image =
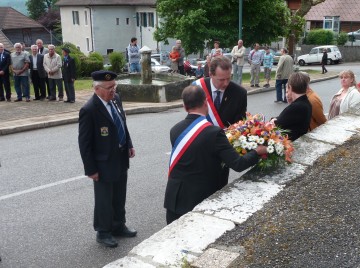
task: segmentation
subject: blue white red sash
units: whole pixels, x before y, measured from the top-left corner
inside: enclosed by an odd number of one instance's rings
[[[169,166],[169,171],[168,175],[170,176],[170,174],[174,167],[178,162],[185,152],[200,133],[207,127],[212,125],[207,119],[205,116],[201,116],[195,120],[182,132],[176,140],[172,150]]]
[[[213,102],[212,97],[209,93],[209,91],[206,85],[204,78],[198,79],[200,80],[195,81],[196,85],[201,86],[204,91],[205,92],[208,106],[208,115],[207,117],[208,121],[212,123],[213,125],[221,127],[223,129],[224,129],[224,125],[217,111]]]

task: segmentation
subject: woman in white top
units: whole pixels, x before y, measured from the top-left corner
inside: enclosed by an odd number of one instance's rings
[[[345,70],[340,73],[339,76],[341,80],[341,84],[342,88],[333,97],[331,101],[329,110],[328,119],[330,119],[349,110],[349,109],[353,107],[360,102],[360,94],[356,87],[355,74],[350,70]]]

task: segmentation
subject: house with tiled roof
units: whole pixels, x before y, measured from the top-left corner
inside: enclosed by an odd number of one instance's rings
[[[35,43],[36,39],[42,39],[46,45],[51,42],[51,35],[44,26],[34,20],[33,20],[14,9],[10,7],[0,7],[0,43],[3,43],[6,49],[10,50],[13,49],[13,45],[18,42],[24,42],[27,47],[28,47]]]
[[[336,32],[351,32],[360,29],[360,0],[327,0],[322,3],[312,7],[311,9],[305,17],[307,22],[306,29],[307,31],[319,28],[322,29],[328,29],[333,30]]]
[[[58,0],[56,5],[60,7],[61,20],[63,41],[72,43],[79,47],[80,50],[86,54],[92,51],[96,51],[104,55],[111,53],[113,51],[119,51],[123,52],[130,42],[131,37],[136,37],[138,40],[138,45],[142,46],[146,45],[154,51],[167,50],[162,44],[155,41],[153,35],[158,24],[159,19],[156,12],[156,0],[62,0]]]

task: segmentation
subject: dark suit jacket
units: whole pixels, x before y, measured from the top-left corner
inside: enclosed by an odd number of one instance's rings
[[[40,54],[37,54],[37,60],[36,64],[38,73],[40,78],[46,78],[47,74],[43,66],[43,63],[44,55]],[[30,63],[30,73],[32,73],[33,69],[33,54],[29,55]]]
[[[66,82],[72,82],[72,79],[76,79],[75,63],[74,59],[69,56],[68,55],[66,62],[64,59],[63,62],[62,70],[63,80]]]
[[[122,174],[128,170],[129,166],[129,162],[128,149],[133,147],[131,139],[126,124],[125,114],[123,110],[121,101],[118,95],[115,96],[116,102],[121,111],[121,115],[123,119],[126,133],[126,141],[125,150],[123,153],[119,148],[119,144],[116,127],[109,113],[97,95],[95,93],[86,104],[81,109],[79,113],[79,134],[78,139],[80,151],[84,166],[85,171],[85,175],[92,175],[98,172],[100,181],[116,181],[120,179]]]
[[[239,85],[231,81],[227,88],[225,89],[220,108],[218,112],[221,119],[224,125],[228,126],[237,122],[245,118],[246,114],[247,106],[247,91]],[[210,81],[211,78],[205,78],[205,83],[207,86],[210,96],[212,96]]]
[[[252,151],[241,158],[228,141],[222,129],[216,126],[209,126],[200,133],[186,151],[173,169],[169,177],[166,189],[164,205],[165,208],[177,214],[184,214],[192,210],[195,206],[218,190],[219,190],[219,180],[222,170],[221,164],[223,162],[236,171],[242,171],[258,162],[258,156],[256,151]],[[173,127],[170,132],[170,138],[173,146],[178,136],[200,115],[189,114],[186,119],[180,122]]]
[[[11,64],[11,58],[10,53],[9,53],[4,50],[2,60],[1,59],[1,53],[0,56],[0,71],[4,71],[5,75],[9,75],[9,67]]]
[[[282,111],[275,122],[277,126],[281,127],[283,129],[290,131],[289,136],[290,140],[294,141],[304,134],[306,134],[309,128],[311,117],[312,112],[312,108],[310,103],[306,95],[302,95],[304,96],[299,97]]]

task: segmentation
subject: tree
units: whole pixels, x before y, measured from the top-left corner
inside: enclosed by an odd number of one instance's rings
[[[27,9],[29,13],[29,17],[35,20],[37,20],[43,16],[49,11],[54,8],[54,4],[58,1],[56,0],[27,0],[26,5]]]
[[[290,30],[286,36],[288,41],[289,48],[290,54],[293,54],[294,46],[294,44],[298,41],[300,36],[303,32],[304,31],[305,19],[304,20],[305,15],[309,12],[312,7],[317,5],[323,2],[325,2],[325,0],[302,0],[300,8],[296,11],[294,15],[291,17]]]
[[[237,43],[238,35],[239,15],[238,8],[239,4],[238,0],[219,1],[205,0],[185,0],[181,1],[167,0],[157,0],[157,11],[161,19],[159,28],[156,31],[154,36],[157,41],[167,41],[168,38],[174,38],[181,39],[186,52],[191,53],[202,51],[207,43],[212,45],[214,40],[219,40],[222,47],[231,47]],[[243,30],[244,44],[247,46],[256,42],[262,44],[269,43],[274,40],[279,36],[285,36],[290,23],[290,13],[283,0],[264,0],[260,1],[244,0],[243,5]]]

